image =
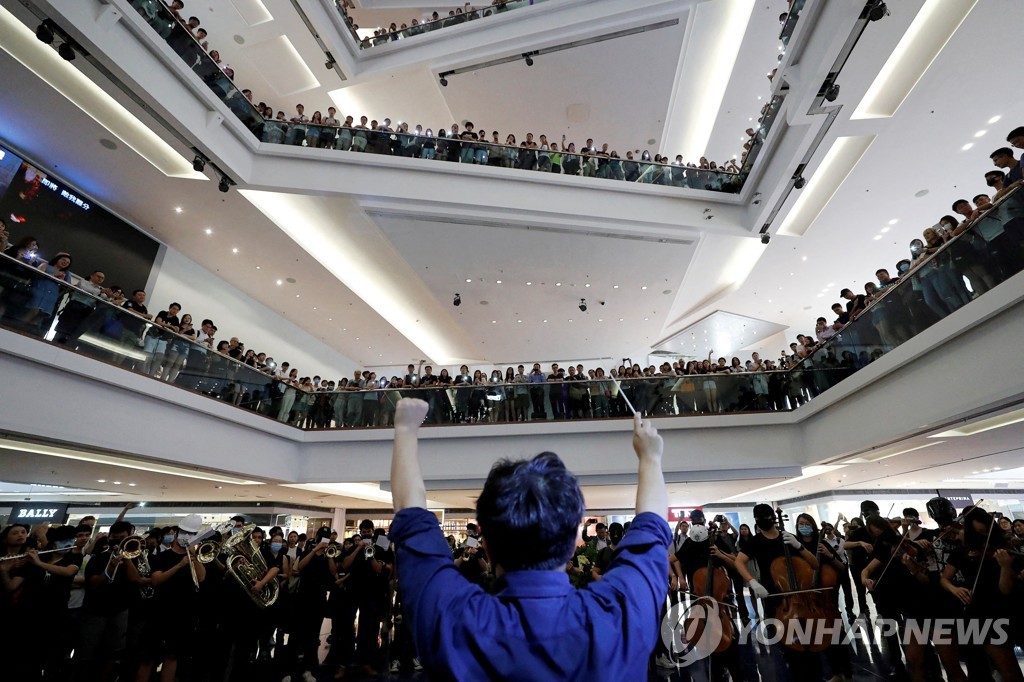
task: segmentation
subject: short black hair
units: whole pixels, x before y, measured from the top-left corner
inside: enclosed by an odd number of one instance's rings
[[[980,194],[974,196],[972,200],[972,201],[976,206],[978,203],[978,199],[980,198],[989,199],[989,195],[988,195],[984,193],[980,193]]]
[[[108,535],[118,534],[124,532],[131,534],[135,528],[131,523],[122,520],[123,521],[116,521],[109,527]]]
[[[919,514],[918,510],[912,507],[907,507],[902,510],[903,516],[909,518],[919,518],[920,514]]]
[[[1000,147],[990,154],[990,159],[993,159],[998,156],[1008,156],[1013,158],[1013,152],[1010,148],[1006,147]]]
[[[141,293],[145,293],[145,290],[143,289],[135,289],[133,292],[133,296],[141,292]]]
[[[970,203],[967,199],[960,198],[962,199],[957,199],[952,205],[952,210],[956,211],[956,207],[963,203],[971,204]]]
[[[853,292],[848,288],[843,288],[840,293],[840,296],[844,296],[847,294],[853,295]]]
[[[499,460],[492,468],[477,503],[477,518],[487,539],[488,552],[496,564],[500,564],[505,571],[528,570],[552,570],[568,561],[575,548],[579,524],[584,512],[583,497],[577,480],[555,453],[544,452],[529,460]]]
[[[606,530],[607,528],[606,524],[602,523],[597,523],[595,527],[596,530]]]
[[[1006,141],[1008,142],[1015,137],[1019,137],[1024,136],[1024,126],[1019,126],[1010,131],[1010,132],[1007,136]]]
[[[876,276],[882,273],[885,273],[886,275],[890,275],[889,274],[888,270],[884,268],[881,268],[875,271]]]
[[[374,527],[373,521],[369,519],[363,519],[358,526],[360,530],[367,528],[373,529]]]

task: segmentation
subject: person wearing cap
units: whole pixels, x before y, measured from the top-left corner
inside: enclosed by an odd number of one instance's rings
[[[156,609],[143,634],[141,645],[151,657],[140,664],[137,679],[150,679],[154,665],[161,661],[160,681],[171,682],[175,680],[179,658],[186,656],[194,649],[194,639],[200,605],[198,588],[206,577],[206,566],[198,561],[191,545],[193,538],[199,533],[202,523],[199,514],[188,514],[172,530],[174,537],[171,549],[155,556],[151,561],[151,576],[148,581],[156,590]],[[129,568],[128,572],[135,582],[143,582],[147,580],[139,577],[138,572]]]
[[[658,618],[667,594],[669,528],[662,516],[668,507],[662,464],[663,442],[650,421],[634,416],[633,446],[638,459],[635,519],[618,544],[612,562],[599,580],[579,590],[571,585],[564,570],[577,545],[585,505],[577,480],[556,454],[546,451],[529,460],[501,460],[493,466],[477,502],[476,517],[483,539],[482,545],[497,576],[496,595],[468,582],[457,570],[436,516],[427,510],[426,490],[418,456],[418,431],[429,409],[425,401],[406,398],[397,403],[391,481],[395,516],[389,534],[396,547],[404,614],[429,678],[468,680],[632,680],[646,678],[648,660],[659,634]]]
[[[861,512],[861,518],[851,520],[858,521],[856,528],[851,523],[850,530],[842,546],[849,558],[851,572],[859,606],[858,617],[864,619],[870,619],[870,611],[867,603],[866,590],[859,577],[869,561],[869,556],[873,549],[873,539],[867,531],[864,521],[868,516],[879,514],[878,505],[871,500],[863,500],[860,506]]]

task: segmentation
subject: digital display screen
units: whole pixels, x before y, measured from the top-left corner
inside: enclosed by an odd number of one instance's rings
[[[108,284],[119,284],[128,291],[146,286],[159,248],[158,242],[97,204],[94,199],[66,184],[63,180],[36,167],[10,150],[0,146],[0,215],[6,223],[12,247],[28,236],[38,240],[38,256],[45,260],[62,251],[72,255],[72,272],[86,278],[93,270],[103,270]]]

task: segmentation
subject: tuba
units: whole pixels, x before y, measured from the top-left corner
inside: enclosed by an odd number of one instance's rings
[[[255,524],[248,524],[239,529],[219,546],[219,552],[210,549],[207,553],[213,552],[213,558],[219,553],[225,554],[225,570],[239,585],[259,608],[266,608],[275,603],[279,595],[279,585],[276,579],[271,581],[257,594],[252,591],[252,584],[262,579],[269,570],[261,551],[260,545],[252,539],[251,535],[256,526]]]

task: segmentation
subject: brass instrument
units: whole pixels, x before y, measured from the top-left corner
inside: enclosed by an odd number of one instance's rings
[[[236,530],[233,535],[219,545],[216,550],[207,550],[207,556],[212,552],[212,557],[207,561],[212,561],[220,552],[226,555],[225,567],[227,572],[259,608],[266,608],[275,603],[278,598],[280,587],[277,580],[270,580],[257,594],[252,591],[253,584],[263,579],[269,569],[261,552],[260,544],[252,539],[251,534],[256,529],[256,524],[248,524]]]
[[[145,540],[142,536],[136,535],[132,535],[121,541],[115,551],[122,561],[127,560],[134,560],[140,557],[144,553],[145,545]],[[110,582],[113,582],[117,574],[120,564],[120,562],[114,569],[109,578]]]
[[[188,559],[191,575],[195,588],[196,593],[200,591],[200,583],[193,560],[192,546],[186,547],[186,555]]]
[[[332,544],[327,547],[324,552],[326,557],[333,559],[337,559],[342,553],[341,546],[336,544]]]
[[[364,550],[364,560],[370,560],[375,559],[376,544],[368,543]]]
[[[199,562],[204,564],[208,564],[216,560],[220,552],[221,544],[211,539],[201,542],[196,548],[196,557]]]

